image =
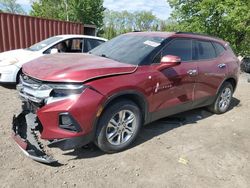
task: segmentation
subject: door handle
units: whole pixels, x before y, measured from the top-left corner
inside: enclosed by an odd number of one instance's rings
[[[195,69],[191,70],[188,70],[187,73],[188,74],[191,76],[196,76],[198,73],[199,72]]]
[[[221,68],[225,68],[226,66],[226,64],[222,63],[224,64],[219,64],[218,67]]]

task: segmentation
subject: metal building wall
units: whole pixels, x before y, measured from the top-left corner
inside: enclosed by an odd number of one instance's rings
[[[0,52],[11,50],[13,49],[24,48],[28,47],[33,44],[47,38],[51,36],[62,34],[84,34],[84,24],[55,20],[45,19],[27,16],[11,14],[7,13],[0,13]]]

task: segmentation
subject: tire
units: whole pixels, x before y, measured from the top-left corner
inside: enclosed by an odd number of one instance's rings
[[[115,103],[108,107],[104,112],[101,117],[99,121],[98,126],[96,137],[96,145],[103,151],[107,153],[113,153],[121,151],[127,148],[133,143],[137,136],[139,132],[142,123],[142,119],[141,112],[137,105],[131,101],[127,100],[122,100]]]
[[[250,58],[243,58],[242,62],[241,60],[241,66],[240,64],[241,71],[248,73],[250,73]]]
[[[232,84],[228,82],[224,82],[221,87],[217,95],[216,99],[213,104],[208,107],[209,111],[216,114],[221,114],[225,113],[229,109],[232,99],[233,92],[233,88]]]
[[[20,76],[22,72],[22,70],[20,69],[17,74],[16,79],[16,85],[19,84],[20,80]]]

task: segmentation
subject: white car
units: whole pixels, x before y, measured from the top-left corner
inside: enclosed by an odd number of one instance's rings
[[[21,69],[22,65],[30,61],[47,54],[60,53],[85,53],[96,47],[101,44],[107,41],[106,39],[97,37],[82,35],[60,35],[51,37],[33,45],[28,48],[24,49],[13,50],[1,53],[0,54],[0,83],[14,83],[18,82],[19,76]]]

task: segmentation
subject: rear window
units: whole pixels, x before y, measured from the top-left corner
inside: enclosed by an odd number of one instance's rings
[[[207,41],[196,41],[196,45],[195,49],[196,53],[194,57],[195,57],[196,61],[197,59],[199,60],[212,59],[216,57],[216,53],[214,48],[211,42]]]

